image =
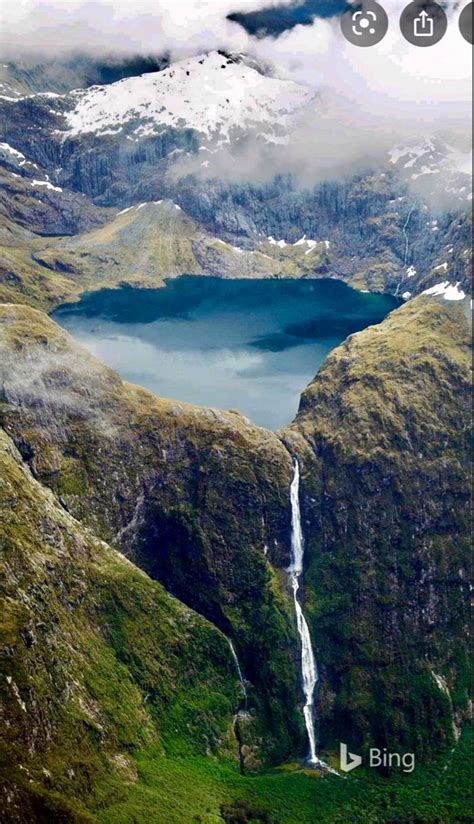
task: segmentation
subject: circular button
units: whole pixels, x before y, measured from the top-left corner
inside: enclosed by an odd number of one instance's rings
[[[407,41],[413,45],[420,47],[426,47],[434,45],[440,41],[446,32],[447,26],[447,18],[446,14],[441,6],[431,0],[416,0],[406,7],[402,13],[400,20],[400,28],[403,35]]]
[[[461,33],[465,40],[472,45],[473,43],[473,16],[472,11],[473,7],[473,3],[471,2],[463,9],[459,18],[459,28]]]
[[[355,11],[349,10],[344,13],[341,18],[341,30],[346,39],[351,43],[357,46],[366,47],[374,45],[380,42],[388,31],[388,17],[383,7],[373,0],[364,0]]]

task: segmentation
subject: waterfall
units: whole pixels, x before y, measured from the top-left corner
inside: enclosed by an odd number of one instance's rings
[[[301,643],[301,663],[303,691],[305,696],[304,715],[306,729],[309,741],[309,763],[314,764],[320,763],[316,753],[316,738],[314,725],[313,712],[314,689],[318,680],[318,673],[308,626],[298,599],[299,579],[303,571],[304,546],[299,499],[299,485],[300,477],[298,460],[294,459],[294,474],[290,490],[292,524],[291,547],[291,563],[288,570],[292,587],[297,623],[297,627]]]
[[[408,258],[409,246],[409,240],[407,231],[413,211],[417,205],[416,199],[412,204],[402,230],[404,235],[405,241],[404,267],[406,268]]]
[[[406,268],[408,259],[409,247],[409,239],[407,230],[409,225],[412,214],[414,210],[417,205],[416,199],[411,206],[404,224],[402,230],[404,236],[405,242],[404,265],[403,272],[402,276],[398,284],[395,292],[395,296],[398,296],[402,283],[406,275]]]
[[[244,699],[244,711],[247,712],[248,706],[248,697],[244,679],[242,673],[238,657],[233,644],[229,638],[228,640],[229,646],[235,663]]]

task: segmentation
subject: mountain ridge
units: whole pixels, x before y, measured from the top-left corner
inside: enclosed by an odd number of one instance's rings
[[[158,72],[64,95],[34,95],[14,101],[0,98],[0,124],[3,133],[0,160],[4,185],[3,209],[7,246],[11,218],[42,236],[79,235],[116,218],[112,209],[121,210],[170,199],[201,226],[201,232],[256,255],[244,268],[245,277],[254,265],[263,275],[274,265],[276,275],[315,276],[335,274],[358,288],[390,291],[410,297],[447,279],[437,278],[436,267],[447,264],[450,282],[469,292],[470,226],[468,206],[470,179],[465,173],[464,155],[436,134],[419,145],[393,147],[384,168],[359,174],[351,180],[322,182],[306,189],[284,174],[258,185],[219,180],[220,152],[237,151],[233,164],[239,164],[239,145],[254,140],[288,140],[291,135],[292,94],[296,109],[313,105],[310,89],[271,76],[249,59],[214,52],[172,65]],[[205,242],[189,259],[192,269],[214,274],[236,272],[232,249],[223,261],[214,244]],[[312,267],[311,260],[287,262],[288,249],[264,247],[270,237],[289,248],[304,237],[331,244],[329,257],[318,255]],[[96,114],[108,134],[83,133],[69,137],[65,120],[77,107],[96,125]],[[251,77],[249,102],[241,103],[241,72]],[[160,104],[148,93],[157,82],[161,92]],[[190,83],[195,97],[185,95]],[[259,251],[278,262],[274,263],[259,255]],[[211,92],[201,95],[202,88],[211,86]],[[229,89],[238,94],[233,104]],[[176,163],[186,161],[178,174]]]

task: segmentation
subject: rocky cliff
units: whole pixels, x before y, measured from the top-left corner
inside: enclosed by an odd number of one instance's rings
[[[239,413],[225,413],[157,399],[143,389],[124,384],[116,374],[90,356],[46,316],[21,306],[2,306],[1,315],[2,424],[38,480],[52,489],[62,505],[99,537],[113,543],[175,595],[213,622],[234,641],[257,713],[263,745],[256,750],[256,760],[283,760],[301,740],[301,720],[296,710],[299,683],[295,662],[297,654],[290,602],[284,591],[285,576],[278,575],[275,566],[285,567],[289,545],[289,485],[291,477],[291,458],[276,436],[247,422]]]
[[[281,436],[301,457],[304,468],[304,518],[310,558],[306,578],[307,605],[323,675],[320,702],[321,736],[327,742],[345,735],[357,748],[371,744],[414,751],[429,759],[436,747],[455,740],[468,704],[469,665],[467,655],[470,534],[469,510],[470,366],[470,334],[467,305],[420,297],[392,313],[382,324],[353,335],[333,353],[304,393],[296,420]]]
[[[257,714],[258,742],[250,760],[282,759],[302,743],[301,720],[295,712],[299,694],[296,644],[284,572],[289,553],[291,454],[299,454],[303,469],[303,512],[309,564],[305,579],[305,599],[320,664],[319,731],[322,745],[331,747],[345,731],[357,746],[371,742],[412,747],[425,759],[451,740],[466,711],[466,639],[468,470],[466,464],[466,440],[469,417],[467,323],[461,306],[442,299],[422,297],[393,313],[384,323],[353,336],[333,354],[304,394],[295,423],[277,437],[250,424],[237,413],[224,413],[157,399],[141,389],[126,384],[81,349],[47,317],[21,306],[5,306],[2,311],[2,424],[37,480],[51,489],[63,507],[105,541],[111,542],[177,597],[211,621],[234,640]]]
[[[84,823],[97,820],[90,812],[121,797],[121,789],[133,785],[138,779],[134,756],[145,748],[155,748],[164,756],[182,746],[197,753],[233,752],[232,716],[239,701],[239,690],[227,639],[213,626],[187,608],[74,519],[47,488],[39,484],[2,428],[0,432],[0,517],[2,524],[2,613],[0,622],[2,642],[2,743],[0,757],[2,821],[20,823],[56,821]],[[108,781],[107,790],[98,795],[98,784]]]

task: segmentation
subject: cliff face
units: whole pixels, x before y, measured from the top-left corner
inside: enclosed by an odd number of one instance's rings
[[[429,759],[457,733],[467,703],[467,628],[468,477],[466,442],[469,418],[467,325],[463,305],[421,296],[390,315],[382,324],[353,336],[335,351],[304,393],[296,421],[278,437],[252,425],[237,413],[208,410],[160,399],[127,383],[93,358],[44,315],[22,306],[1,307],[2,425],[38,481],[51,489],[65,510],[124,553],[150,575],[234,640],[256,717],[248,738],[248,768],[266,759],[280,760],[305,748],[301,722],[298,650],[285,571],[290,543],[289,489],[292,453],[298,455],[302,466],[302,508],[307,551],[303,596],[321,672],[318,701],[318,728],[321,745],[330,748],[346,738],[355,747],[370,744],[415,750],[419,759]]]
[[[33,476],[9,437],[0,428],[0,520],[2,524],[2,609],[0,629],[2,639],[0,787],[2,820],[19,824],[53,821],[90,822],[97,820],[92,812],[120,798],[123,790],[139,780],[134,757],[143,749],[154,748],[165,756],[180,747],[195,754],[236,754],[231,731],[233,713],[240,699],[228,642],[216,628],[176,600],[118,553],[81,526]],[[98,791],[99,783],[107,781],[107,790]]]
[[[309,559],[306,580],[307,607],[322,673],[319,710],[321,741],[348,740],[355,748],[371,744],[415,751],[418,757],[431,757],[441,743],[453,741],[468,703],[468,592],[470,532],[469,525],[470,339],[465,306],[420,297],[392,313],[382,324],[352,336],[332,354],[303,394],[296,421],[281,435],[303,461],[303,507]]]
[[[97,535],[117,547],[184,602],[202,614],[233,639],[258,714],[255,759],[283,760],[302,740],[301,720],[297,710],[299,691],[296,644],[290,603],[285,591],[286,576],[278,573],[275,566],[285,566],[289,544],[289,489],[292,459],[277,437],[248,423],[239,413],[224,413],[157,399],[144,390],[123,383],[116,374],[90,356],[47,317],[23,306],[1,307],[2,423],[37,479],[52,489],[64,507]]]

